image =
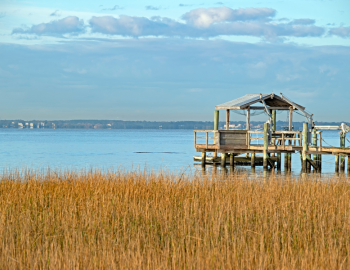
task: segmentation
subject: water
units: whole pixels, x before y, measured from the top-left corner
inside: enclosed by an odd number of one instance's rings
[[[194,148],[194,135],[192,130],[120,130],[112,129],[108,130],[62,129],[0,129],[0,135],[1,141],[0,146],[0,170],[22,168],[60,168],[87,169],[92,167],[105,169],[122,167],[127,170],[133,169],[138,167],[142,169],[146,167],[157,170],[161,168],[173,171],[195,171],[201,168],[194,165],[193,156],[199,155]],[[334,155],[323,155],[322,173],[334,174]],[[338,131],[325,131],[322,136],[326,142],[333,146],[339,146],[340,142]],[[295,175],[300,173],[300,154],[292,154],[292,171]],[[242,170],[250,171],[250,167],[241,167]],[[256,172],[260,173],[262,168],[256,166]],[[322,146],[328,146],[324,142]],[[348,141],[346,146],[350,146]]]

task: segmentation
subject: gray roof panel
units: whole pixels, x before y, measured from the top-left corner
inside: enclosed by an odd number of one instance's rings
[[[222,108],[222,109],[226,108],[239,109],[246,106],[260,101],[260,94],[247,94],[244,96],[231,101],[218,105],[215,107],[218,109]],[[262,98],[264,98],[269,96],[272,94],[262,94]]]

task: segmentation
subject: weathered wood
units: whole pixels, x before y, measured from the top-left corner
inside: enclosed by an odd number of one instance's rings
[[[197,137],[196,135],[196,130],[194,133],[194,146],[196,149],[197,140],[196,136]]]
[[[281,169],[281,153],[277,153],[277,166],[276,166],[278,171],[282,170]]]
[[[345,170],[345,155],[341,155],[340,158],[340,170],[343,171]],[[340,146],[341,148],[345,148],[345,134],[342,133],[344,132],[341,132],[340,137]]]
[[[228,108],[226,111],[226,130],[229,130],[230,114],[230,110]]]
[[[290,107],[273,107],[269,106],[268,108],[271,110],[290,110]],[[251,106],[249,107],[253,110],[265,110],[265,107],[263,106]]]
[[[350,173],[350,156],[348,156],[347,165],[347,170],[349,176]]]
[[[224,133],[220,132],[219,135],[220,133],[220,138],[223,139],[233,139],[246,140],[246,133],[240,134],[242,133]]]
[[[275,168],[275,164],[274,160],[273,162],[271,158],[267,158],[267,161],[270,167],[273,169]]]
[[[221,139],[220,142],[221,145],[246,145],[246,139]]]
[[[307,160],[309,164],[313,166],[314,170],[318,172],[319,170],[319,168],[316,162],[309,157],[307,157]]]
[[[293,125],[293,107],[290,107],[289,114],[289,131],[292,131]]]
[[[202,152],[202,158],[201,163],[202,167],[205,167],[206,161],[206,152]]]
[[[268,164],[267,159],[268,157],[267,153],[268,147],[268,139],[269,125],[268,123],[264,123],[264,141],[263,158],[263,167],[265,171],[268,167]]]
[[[288,160],[288,153],[285,153],[284,156],[284,171],[288,171],[288,167],[289,163]]]
[[[250,107],[247,108],[246,124],[246,130],[249,131],[250,129]]]
[[[339,172],[339,155],[335,155],[335,172]]]
[[[255,153],[252,153],[251,156],[251,167],[255,167]]]
[[[291,167],[292,161],[292,154],[290,153],[287,154],[288,158],[288,171],[291,171],[291,169],[292,165]]]
[[[230,155],[230,165],[233,169],[234,166],[234,162],[235,156],[232,152]]]
[[[214,112],[214,130],[218,130],[219,128],[219,112],[220,111],[216,110]]]
[[[221,156],[221,165],[222,167],[226,167],[226,156],[227,154],[226,153],[222,153]]]
[[[307,172],[307,156],[306,152],[308,151],[308,123],[303,123],[303,153],[302,151],[303,159],[303,172]]]

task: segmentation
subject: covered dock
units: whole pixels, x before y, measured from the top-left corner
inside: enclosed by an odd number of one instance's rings
[[[194,130],[194,144],[196,151],[202,153],[201,157],[195,157],[194,161],[200,161],[202,165],[219,163],[223,166],[229,165],[233,167],[236,164],[243,164],[240,156],[240,162],[234,160],[239,155],[245,154],[244,165],[249,165],[253,167],[261,165],[265,168],[281,170],[281,154],[284,153],[284,166],[287,171],[291,169],[291,153],[300,152],[303,171],[310,171],[311,167],[316,171],[320,172],[322,165],[322,155],[335,155],[335,162],[336,170],[345,170],[345,161],[347,157],[347,169],[350,173],[350,148],[345,148],[345,134],[349,131],[349,127],[344,124],[340,127],[340,139],[341,143],[340,147],[329,147],[322,145],[322,128],[315,126],[312,114],[308,113],[304,107],[296,103],[282,95],[272,94],[248,94],[244,96],[222,104],[215,106],[214,119],[214,130]],[[230,114],[231,110],[237,110],[244,111],[246,116],[246,126],[245,130],[240,130],[230,129]],[[251,130],[250,120],[252,111],[262,111],[267,114],[268,118],[263,130]],[[280,110],[288,111],[288,126],[283,130],[276,130],[276,111]],[[293,114],[296,110],[305,116],[306,121],[303,125],[303,130],[299,131],[293,130]],[[225,129],[219,130],[219,110],[226,110],[226,122]],[[213,157],[207,157],[207,152],[213,152]],[[255,156],[260,153],[262,157]]]

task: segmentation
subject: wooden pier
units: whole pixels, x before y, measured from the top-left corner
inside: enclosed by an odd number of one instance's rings
[[[216,106],[216,109],[226,109],[226,130],[218,130],[219,115],[219,111],[216,110],[214,115],[214,130],[194,130],[194,146],[197,152],[202,152],[201,157],[194,157],[194,161],[201,162],[202,166],[220,163],[222,166],[249,165],[253,167],[262,165],[264,169],[281,169],[281,154],[284,153],[284,162],[286,171],[291,169],[291,154],[299,151],[303,172],[309,172],[313,168],[314,171],[321,172],[322,164],[322,155],[335,155],[335,171],[345,171],[345,164],[347,158],[347,169],[350,173],[350,148],[345,148],[345,134],[349,131],[349,127],[345,125],[341,131],[340,147],[323,146],[322,131],[317,129],[312,120],[312,115],[305,112],[305,108],[295,103],[284,97],[273,94],[253,94]],[[229,130],[230,110],[246,110],[247,120],[246,130]],[[269,117],[269,121],[264,124],[264,129],[259,131],[255,130],[250,130],[250,109],[259,110],[265,110]],[[276,130],[276,110],[289,110],[289,125],[288,130]],[[305,116],[308,122],[303,124],[303,131],[294,131],[292,122],[294,110],[300,110]],[[250,105],[258,102],[263,103],[263,107],[254,107]],[[213,157],[207,157],[207,153],[213,153]],[[239,157],[237,156],[245,153],[245,157]],[[256,155],[261,153],[261,157]]]

